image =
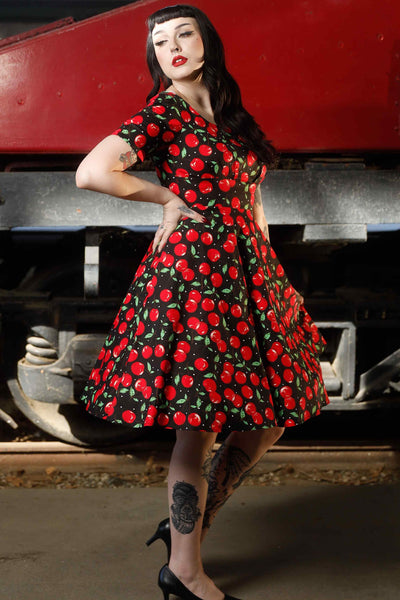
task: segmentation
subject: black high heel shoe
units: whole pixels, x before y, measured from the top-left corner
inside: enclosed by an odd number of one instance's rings
[[[169,595],[172,594],[177,596],[183,600],[203,600],[194,594],[179,580],[169,568],[167,563],[160,570],[158,578],[158,584],[162,591],[164,596],[164,600],[169,600]],[[223,600],[239,600],[239,599],[225,594]]]
[[[170,520],[168,516],[167,518],[161,521],[158,526],[156,531],[152,537],[146,541],[146,545],[148,546],[158,539],[162,539],[165,543],[167,547],[168,557],[168,562],[169,562],[171,551],[171,541],[170,524]]]

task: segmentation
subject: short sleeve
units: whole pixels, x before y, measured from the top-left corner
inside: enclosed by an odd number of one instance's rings
[[[117,135],[127,142],[136,153],[140,161],[152,159],[155,154],[170,143],[168,128],[168,123],[171,117],[173,102],[172,97],[161,94],[158,94],[151,99],[147,106],[142,109],[124,122],[113,134]]]

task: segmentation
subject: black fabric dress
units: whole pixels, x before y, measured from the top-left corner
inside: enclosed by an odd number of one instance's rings
[[[207,121],[181,97],[171,92],[159,92],[149,104],[114,132],[129,143],[141,161],[151,157],[162,185],[168,187],[196,211],[206,216],[209,222],[201,223],[187,216],[180,221],[160,254],[154,252],[151,242],[137,270],[90,376],[81,399],[89,413],[110,422],[129,424],[134,428],[146,426],[219,432],[252,430],[277,426],[292,427],[316,415],[329,400],[322,378],[319,357],[326,343],[304,307],[299,301],[273,249],[253,217],[254,193],[266,174],[266,167],[225,130]]]

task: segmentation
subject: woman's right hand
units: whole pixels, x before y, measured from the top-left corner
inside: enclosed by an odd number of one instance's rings
[[[203,223],[208,221],[202,214],[193,210],[184,203],[181,198],[180,198],[172,192],[170,197],[163,205],[163,219],[158,228],[153,241],[153,252],[157,252],[161,253],[169,237],[175,230],[180,220],[185,217],[191,218]]]

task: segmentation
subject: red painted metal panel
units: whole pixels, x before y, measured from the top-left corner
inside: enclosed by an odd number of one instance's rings
[[[338,152],[389,151],[399,150],[400,46],[398,27],[400,20],[400,3],[389,0],[268,0],[244,3],[240,0],[193,0],[212,20],[224,41],[230,70],[241,85],[245,105],[254,115],[280,151]],[[144,0],[104,14],[39,35],[0,50],[0,152],[51,152],[74,153],[86,152],[144,104],[150,81],[145,61],[146,17],[153,11],[166,5],[165,0]]]

